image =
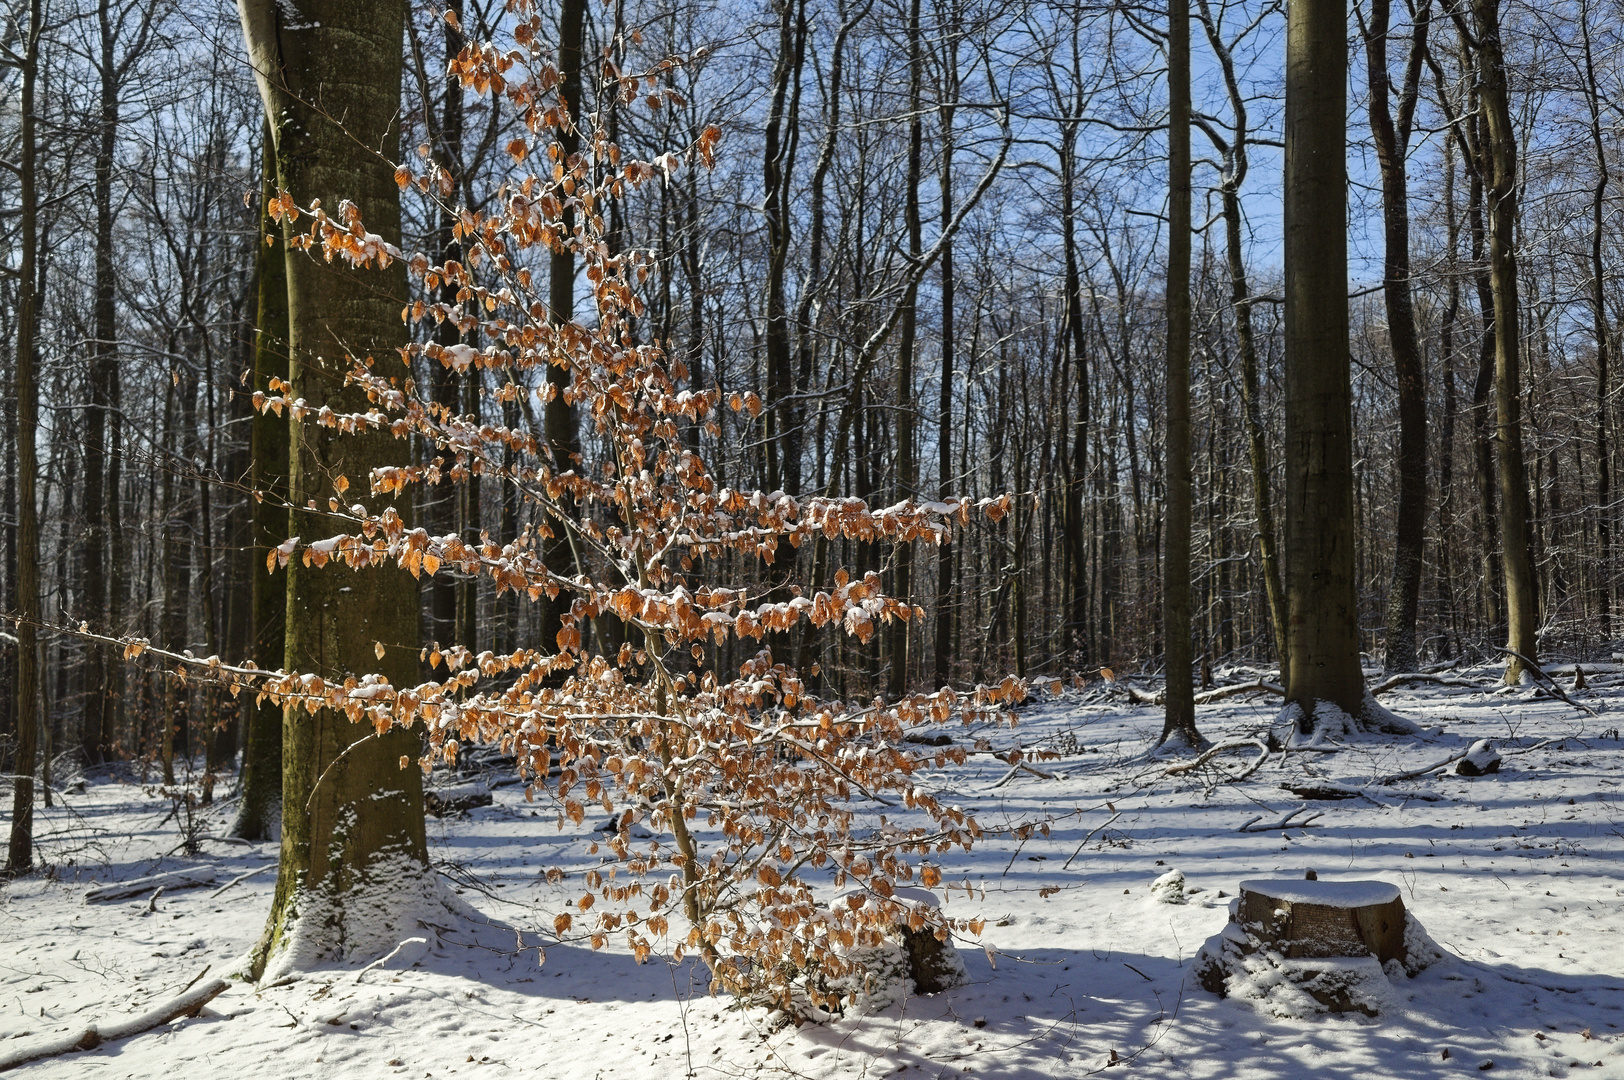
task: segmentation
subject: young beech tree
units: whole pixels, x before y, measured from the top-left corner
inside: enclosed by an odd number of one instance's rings
[[[296,570],[293,590],[329,563],[346,563],[363,577],[329,571],[324,601],[385,573],[478,575],[562,613],[555,640],[497,655],[451,646],[425,657],[445,678],[407,686],[396,667],[262,671],[211,664],[215,676],[310,717],[345,715],[391,741],[392,767],[405,768],[425,734],[424,769],[469,741],[496,741],[516,756],[532,797],[545,792],[577,824],[595,803],[619,826],[603,842],[619,861],[617,872],[593,872],[554,928],[601,945],[618,936],[642,959],[668,934],[673,911],[686,926],[672,934],[674,955],[698,951],[722,987],[783,1005],[801,984],[814,1002],[834,1006],[857,949],[877,944],[894,925],[980,931],[978,925],[902,899],[906,883],[941,884],[933,858],[982,834],[973,817],[926,791],[920,772],[965,758],[961,747],[906,750],[909,725],[988,717],[1026,693],[1022,682],[856,703],[817,698],[785,662],[761,647],[735,673],[717,670],[709,646],[807,625],[870,640],[885,622],[922,617],[906,600],[882,595],[878,575],[837,572],[824,588],[789,587],[775,600],[715,582],[728,565],[761,560],[814,537],[939,544],[975,511],[1002,518],[1010,497],[872,509],[858,499],[795,497],[719,487],[694,449],[693,425],[715,432],[720,391],[692,391],[682,364],[633,334],[651,256],[611,250],[604,236],[609,204],[698,160],[710,164],[720,132],[709,127],[682,157],[631,160],[565,102],[540,15],[523,0],[513,3],[512,48],[470,42],[450,65],[454,78],[511,109],[531,135],[508,144],[515,171],[479,212],[455,208],[461,259],[404,258],[351,201],[317,206],[281,190],[270,205],[297,255],[316,266],[409,267],[423,291],[402,313],[407,322],[458,325],[461,341],[402,345],[396,362],[351,360],[344,391],[318,404],[293,381],[273,380],[256,405],[293,420],[300,445],[318,430],[334,450],[347,439],[424,438],[439,454],[419,464],[373,464],[365,504],[336,471],[315,512],[342,532],[314,542],[289,538],[267,560]],[[380,502],[407,498],[417,485],[484,476],[513,485],[538,513],[534,524],[504,542],[431,534]],[[530,422],[521,429],[458,413],[408,376],[419,358],[490,385],[499,401],[519,403]],[[538,273],[567,250],[592,290],[586,318],[557,319]],[[534,407],[562,395],[583,418],[582,452],[559,456]],[[655,91],[657,71],[625,76],[608,66],[606,87],[625,104],[670,105],[676,90]],[[395,181],[450,199],[451,177],[425,153],[422,173],[401,166]],[[590,620],[612,613],[630,630],[625,644],[602,646]],[[559,539],[572,550],[571,573],[553,569],[546,552]],[[371,779],[386,790],[417,784],[416,771]],[[762,400],[755,393],[731,396],[730,407],[758,414]],[[819,887],[850,890],[833,906],[817,897]],[[882,812],[899,806],[915,812],[903,825]],[[559,136],[576,131],[578,151]]]

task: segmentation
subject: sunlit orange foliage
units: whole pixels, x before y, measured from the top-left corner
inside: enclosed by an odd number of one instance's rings
[[[652,255],[612,251],[603,236],[608,205],[685,168],[709,166],[720,131],[709,127],[692,146],[651,161],[627,160],[588,119],[570,115],[537,12],[515,0],[511,47],[470,43],[450,65],[453,77],[511,108],[530,135],[506,147],[514,172],[482,210],[456,212],[463,259],[438,264],[422,254],[406,256],[367,231],[353,205],[298,207],[284,192],[270,207],[311,254],[368,267],[402,260],[430,298],[449,282],[455,302],[417,300],[402,313],[409,322],[454,322],[469,345],[412,344],[394,361],[357,361],[349,378],[367,389],[372,409],[348,415],[290,400],[280,384],[255,397],[256,407],[344,431],[381,428],[438,448],[432,460],[374,471],[371,492],[409,498],[416,484],[497,476],[541,509],[541,526],[516,537],[475,541],[408,528],[398,512],[345,504],[342,477],[326,509],[338,532],[317,542],[295,537],[270,552],[269,563],[363,567],[391,560],[418,575],[487,575],[500,593],[570,598],[558,639],[498,654],[437,646],[424,657],[447,677],[407,688],[361,673],[335,683],[299,672],[264,673],[207,662],[232,686],[305,709],[332,708],[378,729],[422,723],[433,753],[450,759],[463,742],[495,742],[516,755],[532,796],[551,797],[563,821],[583,822],[590,804],[616,817],[620,828],[602,842],[618,861],[618,872],[588,872],[584,891],[554,926],[600,945],[617,936],[641,959],[657,948],[700,953],[724,988],[779,1002],[810,967],[831,978],[851,971],[850,950],[876,944],[896,922],[936,926],[940,934],[972,925],[894,899],[902,885],[941,883],[937,858],[981,835],[976,821],[923,786],[921,770],[965,760],[961,747],[909,749],[904,737],[913,725],[990,717],[1026,695],[1022,681],[858,703],[821,698],[765,644],[734,673],[705,667],[705,644],[827,626],[868,642],[881,623],[923,615],[905,599],[884,595],[878,575],[846,573],[765,596],[714,579],[728,553],[770,562],[780,546],[822,536],[892,543],[942,543],[975,512],[1001,517],[1010,498],[872,507],[855,498],[806,498],[720,486],[684,436],[687,426],[713,424],[719,392],[687,388],[682,364],[632,333]],[[566,395],[606,450],[602,461],[554,461],[533,420],[513,428],[457,413],[421,394],[408,375],[417,358],[498,381],[497,396],[531,417],[553,389],[540,375],[549,365],[569,373]],[[570,249],[592,290],[591,318],[554,326],[527,267],[531,255]],[[595,653],[589,619],[612,613],[631,629],[632,641],[612,655]],[[396,182],[443,198],[455,188],[433,163],[397,169]],[[629,75],[610,69],[624,103],[657,103],[659,71]],[[541,540],[565,535],[578,555],[577,573],[556,574],[543,565]],[[565,157],[555,137],[565,125],[580,124],[583,152]],[[762,409],[757,394],[735,394],[726,405],[754,416]],[[857,891],[835,906],[820,890]],[[645,825],[654,839],[634,841],[632,825]]]

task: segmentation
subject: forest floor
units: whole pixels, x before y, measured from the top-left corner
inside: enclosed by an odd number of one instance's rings
[[[1210,770],[1168,779],[1143,755],[1160,729],[1160,711],[1095,689],[1031,703],[997,740],[1060,753],[1034,776],[980,754],[929,779],[990,826],[1058,816],[1049,837],[994,838],[947,861],[948,880],[972,885],[942,893],[947,914],[988,920],[980,942],[961,942],[969,983],[829,1024],[774,1028],[768,1015],[707,994],[704,970],[555,940],[552,920],[599,858],[588,853],[596,821],[559,831],[555,812],[514,785],[496,788],[494,805],[429,823],[431,852],[446,880],[493,923],[430,928],[377,967],[326,971],[262,989],[236,981],[198,1017],[86,1051],[21,1066],[37,1077],[344,1078],[526,1075],[563,1078],[912,1077],[1074,1078],[1111,1070],[1166,1077],[1299,1078],[1303,1077],[1624,1076],[1624,668],[1587,668],[1590,715],[1543,695],[1493,693],[1495,670],[1449,672],[1480,686],[1419,685],[1385,694],[1383,704],[1433,730],[1420,739],[1356,739],[1336,753],[1274,754],[1241,784]],[[143,1012],[173,997],[202,971],[231,973],[260,932],[274,882],[275,846],[204,841],[200,856],[183,857],[170,801],[132,775],[93,775],[38,816],[40,857],[51,869],[0,889],[0,1054]],[[1192,975],[1192,956],[1222,928],[1239,881],[1256,875],[1300,878],[1311,867],[1323,878],[1388,880],[1446,954],[1440,963],[1396,985],[1381,1016],[1278,1016],[1265,1004],[1204,993]],[[1198,708],[1203,733],[1215,740],[1258,732],[1274,719],[1279,699],[1260,693]],[[107,902],[86,902],[91,886],[185,868],[202,871],[214,884]],[[1501,772],[1471,779],[1428,771],[1390,785],[1378,781],[1443,760],[1486,738],[1504,755]],[[1280,785],[1341,785],[1358,793],[1343,800],[1305,802]],[[1148,886],[1173,868],[1185,875],[1186,903],[1162,903]],[[200,822],[205,834],[218,833],[234,808],[224,800]],[[1216,759],[1233,773],[1257,754],[1249,748]],[[551,866],[569,875],[548,885]]]

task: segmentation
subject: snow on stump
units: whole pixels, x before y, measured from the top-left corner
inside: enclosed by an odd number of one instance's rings
[[[917,917],[940,907],[936,895],[926,889],[910,887],[897,888],[891,899],[902,907],[883,944],[846,950],[846,958],[860,969],[838,978],[816,976],[823,991],[834,992],[860,1013],[878,1012],[914,994],[934,994],[962,984],[968,980],[968,971],[950,936],[939,939],[932,925]],[[799,1020],[825,1021],[835,1015],[811,1003],[810,998],[797,994],[794,1011]],[[845,896],[835,901],[838,905],[847,901]]]
[[[1466,754],[1455,762],[1452,772],[1455,776],[1476,777],[1499,773],[1502,759],[1489,740],[1478,740],[1471,745]]]
[[[1230,922],[1201,948],[1195,970],[1203,988],[1217,995],[1251,999],[1280,1016],[1359,1012],[1375,1017],[1392,1002],[1391,978],[1414,975],[1442,956],[1417,922],[1405,909],[1396,886],[1382,881],[1338,881],[1259,879],[1240,882],[1240,895],[1230,903]]]
[[[961,984],[967,980],[967,970],[950,937],[938,939],[933,927],[910,916],[916,908],[933,912],[940,906],[934,893],[921,888],[904,887],[896,889],[892,897],[903,909],[893,925],[888,943],[853,956],[868,972],[861,994],[870,1010],[882,1008],[910,993],[933,994]]]

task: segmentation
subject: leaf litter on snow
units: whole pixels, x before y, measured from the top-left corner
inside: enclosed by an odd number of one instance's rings
[[[1261,689],[1200,706],[1197,723],[1213,744],[1235,744],[1196,768],[1167,772],[1193,758],[1152,756],[1161,709],[1091,688],[1029,705],[1015,730],[1033,770],[982,753],[924,777],[994,831],[972,852],[945,860],[940,902],[953,914],[986,921],[980,939],[959,942],[969,981],[934,996],[910,996],[821,1025],[779,1026],[766,1014],[708,994],[703,967],[634,959],[554,932],[555,920],[601,860],[595,821],[558,831],[553,813],[525,804],[520,786],[491,784],[492,804],[428,822],[432,856],[444,879],[491,922],[428,927],[373,963],[255,987],[237,981],[197,1017],[92,1051],[29,1064],[30,1076],[82,1076],[92,1060],[119,1076],[174,1076],[206,1069],[244,1080],[307,1076],[449,1076],[514,1071],[542,1077],[798,1076],[1073,1077],[1119,1068],[1166,1077],[1458,1076],[1478,1070],[1517,1077],[1624,1075],[1624,743],[1617,738],[1624,688],[1595,677],[1577,697],[1595,716],[1544,695],[1493,693],[1495,672],[1486,667],[1388,690],[1382,703],[1428,730],[1424,738],[1361,738],[1326,752],[1281,752],[1277,699]],[[39,815],[40,857],[55,869],[9,884],[1,894],[0,1049],[131,1018],[171,999],[201,972],[228,973],[258,937],[274,884],[275,846],[205,843],[199,857],[180,858],[161,804],[139,784],[101,774]],[[1445,956],[1413,979],[1394,979],[1380,1016],[1276,1016],[1243,1000],[1217,1000],[1194,981],[1192,958],[1224,926],[1240,880],[1301,877],[1312,868],[1322,881],[1388,881]],[[138,879],[204,879],[230,884],[85,903],[92,890]],[[1494,756],[1499,771],[1462,776],[1457,762]],[[233,810],[228,801],[212,811],[209,829],[222,832]],[[1230,670],[1227,682],[1267,682],[1263,672]],[[969,746],[978,733],[948,727],[939,733]]]

